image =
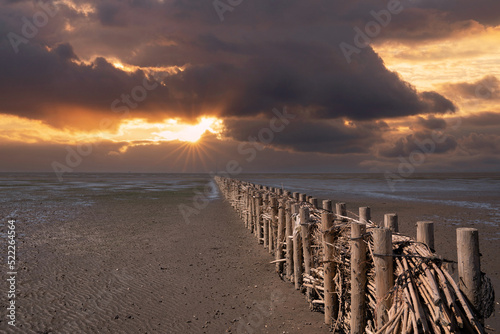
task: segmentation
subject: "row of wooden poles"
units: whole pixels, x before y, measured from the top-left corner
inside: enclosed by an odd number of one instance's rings
[[[282,189],[269,187],[217,176],[215,179],[222,192],[239,214],[245,225],[255,237],[275,258],[276,271],[294,284],[296,289],[305,291],[308,300],[313,308],[317,304],[323,306],[326,324],[333,327],[335,316],[339,311],[339,303],[346,302],[336,296],[341,287],[335,285],[333,234],[334,223],[342,223],[350,228],[350,259],[345,259],[350,265],[350,324],[344,328],[349,328],[351,333],[367,333],[367,277],[369,269],[367,255],[372,251],[376,301],[373,330],[377,333],[395,333],[394,324],[388,322],[391,299],[387,297],[394,288],[394,267],[397,260],[393,252],[393,234],[398,235],[398,214],[385,214],[383,226],[378,226],[371,221],[371,212],[369,207],[359,207],[359,218],[355,219],[347,217],[346,203],[336,203],[334,214],[332,201],[324,200],[320,209],[318,199],[297,192],[291,193]],[[470,228],[458,228],[457,233],[459,287],[463,294],[466,316],[470,322],[470,329],[478,333],[484,333],[480,312],[473,312],[480,309],[481,279],[479,252],[478,230]],[[320,218],[322,235],[320,245],[323,257],[319,261],[323,266],[321,274],[323,279],[322,298],[315,301],[317,288],[311,275],[316,269],[312,267],[314,253],[312,239],[311,218],[315,215]],[[427,246],[431,255],[434,249],[434,222],[423,221],[417,223],[417,242]],[[441,329],[430,330],[426,325],[417,328],[413,332],[428,332],[441,333]],[[373,243],[373,250],[367,250],[367,235]],[[367,227],[372,232],[367,234]],[[445,329],[443,333],[451,332]]]

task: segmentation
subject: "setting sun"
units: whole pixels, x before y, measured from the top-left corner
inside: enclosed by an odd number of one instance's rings
[[[215,118],[211,117],[204,117],[200,119],[199,124],[191,125],[185,125],[179,124],[175,121],[174,125],[178,126],[176,131],[169,130],[165,130],[160,132],[155,132],[151,134],[158,136],[157,137],[156,141],[165,141],[176,140],[194,143],[200,139],[204,133],[208,132],[212,133],[217,134],[220,129],[221,121]]]
[[[206,132],[219,136],[221,129],[222,121],[214,117],[203,117],[199,119],[197,123],[193,124],[186,123],[179,119],[167,119],[162,122],[156,122],[152,123],[143,118],[129,119],[122,121],[116,132],[103,131],[99,132],[72,131],[65,129],[58,129],[38,120],[31,120],[15,116],[5,115],[0,115],[0,128],[3,132],[0,136],[0,140],[33,143],[46,141],[64,144],[76,144],[82,142],[94,142],[104,140],[108,140],[116,142],[126,142],[130,143],[139,142],[148,142],[155,144],[162,142],[176,141],[194,143],[200,140]]]

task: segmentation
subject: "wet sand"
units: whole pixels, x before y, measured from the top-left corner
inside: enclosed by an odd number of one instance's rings
[[[93,206],[78,209],[72,216],[59,221],[57,208],[53,207],[46,213],[51,224],[29,224],[30,217],[19,210],[17,225],[22,234],[18,239],[19,254],[17,292],[17,327],[14,331],[1,316],[0,331],[11,333],[288,333],[328,333],[326,326],[322,325],[322,314],[310,312],[304,297],[289,284],[280,280],[269,261],[273,260],[264,248],[257,246],[254,239],[242,225],[228,203],[219,199],[212,202],[187,224],[176,207],[181,201],[189,205],[193,192],[185,191],[161,197],[157,200],[135,196],[117,199],[104,196],[95,197]],[[42,202],[30,212],[43,212],[48,207]],[[6,310],[6,299],[1,298],[0,309]]]
[[[153,198],[141,191],[118,194],[89,196],[93,204],[68,209],[69,202],[35,202],[19,203],[17,213],[18,241],[17,326],[15,330],[8,326],[4,315],[0,320],[0,333],[226,333],[329,333],[323,322],[323,314],[310,311],[304,296],[275,274],[273,265],[269,264],[273,259],[263,247],[259,246],[228,203],[219,198],[214,200],[187,224],[176,207],[181,203],[192,205],[193,189],[179,191],[155,193]],[[399,214],[401,232],[415,237],[415,221],[433,219],[436,223],[436,243],[437,253],[456,261],[455,228],[454,218],[479,218],[480,210],[457,209],[450,206],[399,202],[368,199],[364,200],[343,198],[351,211],[360,206],[371,206],[374,221],[381,221],[383,213],[395,212]],[[498,241],[497,228],[480,226],[482,269],[491,277],[498,296],[500,277],[497,257]],[[498,330],[500,316],[497,304],[496,316],[486,321],[487,325]],[[2,206],[0,215],[5,218],[11,210]],[[4,296],[0,301],[0,309],[5,310],[7,301]],[[4,278],[0,289],[7,292],[7,284]],[[40,216],[44,216],[44,223],[32,223]],[[438,217],[449,217],[447,221],[439,221]]]

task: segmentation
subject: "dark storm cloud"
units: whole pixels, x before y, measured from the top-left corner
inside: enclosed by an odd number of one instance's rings
[[[64,106],[67,110],[65,116],[70,121],[74,113],[80,109],[90,109],[98,115],[101,110],[113,115],[111,106],[113,101],[121,98],[122,94],[130,95],[133,88],[137,87],[159,85],[149,94],[149,98],[141,102],[145,107],[149,103],[162,102],[168,93],[166,88],[148,79],[142,71],[129,74],[117,69],[102,58],[96,58],[92,64],[86,65],[73,62],[78,58],[69,44],[56,45],[51,51],[34,44],[27,44],[22,46],[18,54],[8,51],[4,52],[7,46],[3,42],[0,51],[0,72],[2,76],[0,80],[0,104],[1,112],[14,114],[35,119],[42,119],[51,123],[51,120],[62,118],[54,109]]]
[[[461,145],[468,153],[473,154],[487,153],[488,154],[496,155],[500,154],[500,135],[496,134],[484,134],[472,133],[467,136],[461,139]]]
[[[383,157],[393,158],[396,157],[408,157],[414,152],[422,152],[432,154],[442,154],[454,151],[457,147],[457,140],[453,136],[445,134],[438,137],[430,131],[418,131],[400,138],[388,147],[383,147],[379,149],[379,155]],[[440,138],[437,140],[434,138]]]
[[[307,4],[279,1],[272,3],[264,2],[244,3],[227,14],[229,18],[221,24],[212,5],[199,1],[177,1],[172,3],[103,1],[96,4],[95,12],[89,15],[86,23],[79,12],[65,6],[59,14],[62,26],[64,16],[79,15],[73,35],[65,32],[67,53],[73,38],[81,53],[92,54],[93,43],[82,48],[79,41],[84,38],[96,41],[95,48],[106,50],[102,45],[107,43],[116,48],[116,57],[151,66],[188,65],[186,70],[165,79],[168,89],[163,87],[140,105],[136,111],[151,114],[161,111],[162,115],[173,115],[190,118],[202,114],[215,113],[221,116],[250,116],[284,104],[294,108],[306,108],[312,118],[334,118],[345,117],[358,120],[454,111],[453,103],[435,92],[419,93],[396,74],[387,70],[382,61],[371,48],[366,48],[348,64],[339,47],[340,42],[350,40],[357,13],[364,12],[383,3],[356,2],[352,4],[313,2]],[[29,44],[20,46],[22,52],[15,55],[4,38],[0,51],[0,70],[5,74],[0,80],[2,103],[1,112],[45,119],[51,117],[45,110],[52,105],[62,104],[89,110],[108,111],[110,102],[140,83],[144,76],[142,72],[128,74],[114,68],[103,59],[94,60],[92,66],[69,61],[81,56],[77,50],[71,57],[45,49],[46,41],[36,36]],[[78,33],[78,28],[86,31],[85,37]],[[10,21],[8,29],[15,30]],[[24,6],[15,10],[27,10]],[[316,25],[324,21],[326,26]]]
[[[384,40],[396,40],[412,44],[419,41],[441,39],[463,34],[467,34],[471,30],[475,30],[484,27],[490,27],[500,24],[500,16],[496,13],[500,12],[500,2],[493,0],[481,0],[472,2],[467,0],[447,0],[437,1],[431,0],[419,1],[403,0],[400,5],[404,8],[398,15],[391,15],[388,26],[384,27],[377,38]],[[362,18],[362,22],[359,27],[363,27],[366,22],[373,21],[374,17],[369,8],[364,13],[359,13],[357,19]],[[371,4],[372,9],[378,13],[387,6],[377,2]]]
[[[375,144],[382,142],[381,137],[384,131],[388,128],[387,124],[381,121],[377,122],[349,122],[346,125],[343,120],[320,121],[313,121],[304,119],[299,116],[295,119],[291,120],[289,124],[283,127],[283,131],[276,132],[270,139],[263,129],[269,128],[269,120],[262,119],[258,120],[248,120],[232,119],[225,122],[226,130],[223,134],[227,137],[240,141],[247,142],[256,141],[259,143],[265,143],[269,141],[273,147],[299,152],[316,152],[333,154],[362,153],[368,153]]]
[[[480,128],[486,128],[491,127],[500,128],[500,113],[496,112],[484,112],[482,113],[477,113],[470,115],[466,118],[463,119],[464,126]]]
[[[493,26],[500,24],[500,17],[498,14],[500,11],[500,2],[493,0],[480,0],[471,2],[467,0],[442,0],[440,1],[429,0],[419,1],[419,8],[432,9],[445,13],[450,20],[474,20],[484,25]]]
[[[446,121],[442,118],[438,118],[432,115],[431,115],[426,118],[420,117],[418,117],[418,124],[426,129],[432,130],[445,129],[447,125]]]
[[[117,4],[111,3],[102,3],[97,6],[97,16],[101,24],[105,26],[123,26],[126,22],[123,18],[119,17],[120,12],[120,8]]]

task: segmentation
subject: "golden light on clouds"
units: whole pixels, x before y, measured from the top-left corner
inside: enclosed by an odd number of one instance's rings
[[[117,135],[113,136],[113,140],[124,141],[146,140],[154,142],[171,141],[175,140],[192,143],[196,142],[207,132],[218,135],[221,129],[222,121],[212,117],[203,117],[199,119],[197,124],[187,124],[175,119],[170,119],[160,123],[149,123],[145,120],[141,119],[125,120],[120,126]]]
[[[406,44],[391,42],[373,45],[374,50],[379,54],[388,68],[399,73],[405,80],[416,86],[418,90],[434,90],[444,83],[464,81],[470,82],[475,81],[487,75],[492,75],[500,77],[500,26],[487,28],[479,29],[475,28],[461,35],[455,36],[451,39],[420,42],[417,48],[412,44]]]
[[[198,119],[196,123],[192,124],[186,123],[179,119],[168,119],[161,122],[151,123],[144,119],[128,119],[121,122],[116,132],[94,132],[74,131],[55,128],[40,121],[8,115],[0,115],[0,142],[20,142],[33,144],[34,143],[44,142],[60,144],[76,144],[84,142],[95,142],[105,140],[117,142],[126,142],[130,143],[137,142],[149,142],[153,144],[162,142],[175,141],[194,143],[201,139],[204,134],[208,132],[219,136],[222,128],[222,121],[214,117],[203,117]]]
[[[78,13],[87,16],[91,14],[96,12],[96,8],[90,3],[86,2],[69,0],[59,0],[54,3],[57,4],[63,4],[68,7],[72,9]]]

